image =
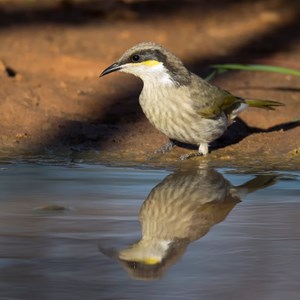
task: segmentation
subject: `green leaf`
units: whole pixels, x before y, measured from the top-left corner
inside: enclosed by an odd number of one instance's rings
[[[255,65],[235,64],[218,64],[216,65],[212,65],[211,67],[215,69],[219,72],[222,71],[233,70],[254,71],[269,72],[280,73],[288,75],[296,76],[300,76],[300,70],[292,69],[283,67],[267,65]],[[210,77],[212,74],[208,76],[210,80],[211,79]],[[213,76],[215,75],[217,74],[213,74]]]

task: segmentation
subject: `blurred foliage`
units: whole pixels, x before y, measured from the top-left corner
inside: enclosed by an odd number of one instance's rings
[[[266,65],[261,65],[253,64],[255,65],[239,64],[218,64],[216,65],[211,65],[211,67],[215,70],[205,78],[207,79],[205,80],[209,81],[211,80],[216,76],[230,70],[241,71],[251,71],[268,72],[279,73],[287,75],[296,76],[300,76],[300,70],[276,66]]]

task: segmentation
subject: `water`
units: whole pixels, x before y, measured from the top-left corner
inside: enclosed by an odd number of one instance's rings
[[[215,170],[196,167],[189,170],[175,170],[116,168],[97,165],[50,166],[46,164],[22,164],[0,164],[0,299],[145,299],[245,299],[268,299],[273,300],[300,299],[300,172],[276,172],[257,175],[222,169]]]

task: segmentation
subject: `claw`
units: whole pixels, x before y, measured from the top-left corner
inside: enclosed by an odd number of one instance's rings
[[[170,141],[155,151],[155,154],[164,154],[173,149],[176,145],[171,139]]]
[[[201,156],[202,156],[202,153],[198,152],[191,152],[193,153],[189,153],[182,155],[181,155],[179,159],[183,161],[184,160],[186,160],[194,157]]]

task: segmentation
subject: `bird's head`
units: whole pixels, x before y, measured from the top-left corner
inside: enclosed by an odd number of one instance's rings
[[[121,250],[119,253],[119,259],[126,261],[136,262],[147,265],[153,265],[161,263],[161,262],[167,253],[172,241],[165,240],[161,240],[150,238],[152,239],[142,239],[137,243],[126,249]]]
[[[157,279],[161,278],[166,270],[172,265],[178,261],[185,251],[188,244],[188,241],[184,239],[166,240],[160,240],[152,237],[151,239],[144,238],[137,243],[126,249],[124,249],[118,252],[118,258],[127,272],[134,278],[138,279],[149,280]]]
[[[180,59],[160,45],[150,42],[145,42],[136,45],[126,51],[118,61],[107,68],[101,73],[100,77],[116,71],[130,73],[142,79],[144,83],[153,82],[154,84],[175,85],[186,85],[189,81],[190,72],[186,69]]]

